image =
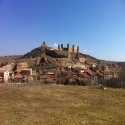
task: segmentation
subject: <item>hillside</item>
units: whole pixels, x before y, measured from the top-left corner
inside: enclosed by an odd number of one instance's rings
[[[23,55],[23,58],[31,58],[29,57],[35,58],[44,54],[45,52],[45,48],[41,49],[39,46],[38,48],[36,48],[27,53]]]
[[[49,60],[53,58],[58,58],[56,56],[52,56],[55,54],[52,55],[52,53],[58,53],[59,55],[63,55],[61,56],[65,58],[68,54],[69,53],[65,50],[63,50],[53,49],[51,53],[46,53],[46,47],[42,47],[42,50],[41,47],[37,47],[39,48],[36,48],[27,53],[23,55],[23,59],[26,58],[32,58],[30,57],[34,58],[41,57],[46,57],[48,61]],[[79,53],[79,57],[83,57],[83,58],[87,57],[86,60],[88,63],[97,63],[98,61],[99,60],[89,55],[85,54]],[[76,57],[76,53],[70,53],[72,57]],[[49,47],[47,48],[51,49],[53,48]]]
[[[9,63],[14,62],[21,62],[25,61],[28,62],[29,67],[30,66],[36,65],[36,63],[40,65],[41,65],[40,62],[41,64],[41,59],[43,56],[45,60],[48,61],[53,59],[54,57],[56,59],[60,58],[60,60],[64,58],[65,58],[65,61],[67,61],[67,58],[69,54],[70,53],[70,57],[73,61],[77,62],[80,60],[76,59],[77,57],[86,59],[86,61],[84,61],[88,64],[90,63],[94,63],[99,64],[97,63],[101,62],[101,64],[105,64],[108,65],[106,64],[116,63],[120,65],[124,63],[122,63],[114,61],[112,61],[100,60],[94,57],[93,57],[90,55],[85,54],[81,53],[73,52],[69,52],[65,46],[64,49],[58,49],[60,48],[56,49],[51,47],[48,47],[45,43],[44,41],[43,44],[39,47],[35,48],[29,52],[21,56],[16,55],[12,56],[6,56],[0,57],[0,65],[7,64],[9,61]]]

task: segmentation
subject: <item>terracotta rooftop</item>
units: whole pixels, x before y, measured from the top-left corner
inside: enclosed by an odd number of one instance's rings
[[[112,73],[110,72],[104,71],[100,71],[102,74],[107,75],[112,75]]]
[[[88,78],[91,76],[89,75],[85,72],[79,74],[83,76],[81,77]]]
[[[100,72],[95,73],[99,76],[105,76]]]
[[[85,70],[86,73],[91,76],[95,74],[90,70]]]

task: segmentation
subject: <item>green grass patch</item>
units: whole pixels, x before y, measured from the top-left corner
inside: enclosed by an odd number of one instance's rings
[[[57,85],[54,86],[50,85],[44,85],[38,86],[32,85],[30,86],[26,85],[22,85],[20,88],[13,91],[9,93],[4,94],[0,94],[0,123],[3,125],[58,125],[115,125],[125,125],[125,118],[124,120],[125,114],[125,99],[124,101],[125,94],[125,90],[123,89],[115,89],[109,88],[105,91],[98,88],[99,87],[77,86],[63,86],[61,87]],[[5,88],[0,88],[0,92],[6,90]]]

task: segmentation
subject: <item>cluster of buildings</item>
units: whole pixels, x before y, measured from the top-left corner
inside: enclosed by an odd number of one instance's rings
[[[93,67],[88,67],[84,68],[82,67],[68,67],[61,69],[62,68],[58,69],[53,69],[45,70],[40,73],[39,79],[41,83],[44,83],[46,81],[52,83],[57,83],[58,79],[60,82],[62,79],[63,83],[64,83],[66,79],[67,81],[67,79],[72,82],[77,82],[79,81],[87,83],[88,85],[92,85],[101,84],[104,80],[108,80],[112,78],[117,78],[118,76],[118,66],[115,64],[113,64],[109,66],[101,66],[93,65]],[[92,64],[90,65],[92,66]]]
[[[32,81],[34,77],[35,75],[36,77],[36,70],[34,70],[31,68],[26,68],[28,67],[27,62],[22,62],[24,63],[15,63],[9,64],[0,68],[0,83],[7,83],[22,82],[26,82],[27,80]]]
[[[43,62],[49,66],[56,66],[60,68],[54,69],[43,70],[38,74],[36,74],[36,70],[31,68],[26,68],[28,67],[27,62],[19,63],[12,63],[4,66],[0,68],[0,81],[1,83],[6,82],[4,83],[15,82],[36,82],[36,80],[42,83],[48,82],[53,83],[57,83],[57,81],[61,81],[61,83],[63,83],[68,79],[72,82],[77,82],[82,81],[80,82],[85,82],[91,85],[98,84],[105,80],[108,80],[112,78],[117,78],[118,76],[118,71],[119,67],[115,64],[106,65],[102,65],[98,63],[85,63],[88,57],[84,56],[79,53],[79,46],[75,47],[75,45],[72,46],[72,48],[70,48],[70,44],[67,44],[67,48],[66,46],[65,48],[63,44],[57,46],[59,47],[55,49],[47,46],[45,42],[43,42],[43,43],[39,49],[36,49],[27,55],[29,56],[34,54],[41,53],[41,56],[36,58],[36,61],[35,66],[41,66],[42,68]],[[45,56],[45,55],[49,55],[54,58],[50,60],[48,60]]]
[[[118,67],[116,64],[108,65],[109,66],[103,65],[92,64],[86,65],[82,65],[81,67],[75,66],[74,67],[68,66],[61,68],[63,67],[60,67],[56,69],[48,69],[40,71],[40,74],[36,74],[36,70],[31,68],[26,68],[28,67],[27,62],[22,62],[24,63],[18,63],[14,64],[14,63],[4,66],[1,68],[0,69],[0,83],[7,83],[22,82],[26,82],[24,83],[31,82],[36,82],[36,80],[42,83],[48,82],[49,83],[55,83],[55,84],[59,81],[63,84],[67,79],[71,82],[77,82],[79,81],[84,82],[90,85],[94,85],[99,84],[104,80],[108,80],[112,78],[117,78],[118,76]]]

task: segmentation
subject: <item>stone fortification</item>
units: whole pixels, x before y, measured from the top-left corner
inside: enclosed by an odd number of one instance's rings
[[[67,44],[67,47],[64,47],[64,45],[62,43],[60,48],[60,45],[58,45],[58,50],[64,50],[68,52],[79,53],[79,47],[78,45],[76,49],[75,45],[72,45],[72,48],[70,48],[70,44]]]
[[[22,57],[27,58],[33,57],[31,58],[36,58],[35,65],[38,65],[42,63],[42,62],[46,62],[47,61],[51,59],[49,58],[61,58],[59,59],[63,58],[76,59],[78,63],[79,62],[82,63],[89,62],[87,63],[94,62],[96,63],[97,61],[98,60],[91,57],[87,56],[87,59],[85,55],[86,54],[82,54],[78,51],[80,51],[79,48],[79,46],[75,47],[77,46],[74,45],[73,44],[71,49],[70,44],[67,44],[67,48],[66,46],[65,48],[63,44],[57,46],[59,47],[57,48],[48,47],[44,41],[43,44],[39,47],[34,49],[30,52],[26,54]],[[46,57],[44,58],[41,57]]]
[[[63,58],[67,57],[67,54],[62,54],[57,51],[53,49],[50,49],[46,48],[46,54],[54,57],[55,58]]]

